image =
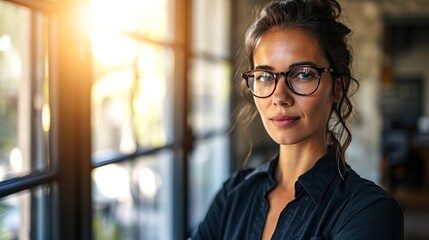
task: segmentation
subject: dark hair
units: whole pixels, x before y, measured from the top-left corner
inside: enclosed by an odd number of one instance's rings
[[[304,31],[312,36],[316,39],[334,71],[333,76],[334,82],[341,83],[342,97],[332,106],[330,119],[327,128],[330,143],[336,147],[337,163],[339,169],[341,163],[345,167],[345,152],[351,142],[352,137],[351,133],[346,124],[346,122],[353,113],[353,106],[349,98],[357,89],[359,85],[356,79],[352,76],[351,71],[352,59],[348,36],[352,32],[347,26],[339,21],[341,13],[341,8],[338,2],[334,0],[286,0],[288,1],[273,2],[267,5],[261,12],[259,17],[249,28],[246,33],[245,46],[248,59],[250,65],[250,69],[254,69],[253,55],[257,42],[262,36],[266,32],[273,29],[297,28]],[[246,99],[238,111],[237,120],[248,132],[250,125],[257,115],[257,111],[253,101],[253,97],[249,93],[246,85],[243,80],[241,87],[242,93]],[[247,162],[252,150],[253,142],[249,137],[250,145],[250,150],[245,162]],[[344,79],[340,81],[335,81],[335,79]],[[250,132],[246,134],[250,136]]]

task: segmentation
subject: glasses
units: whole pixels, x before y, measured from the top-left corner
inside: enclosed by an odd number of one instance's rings
[[[286,80],[286,84],[291,91],[296,94],[302,96],[307,96],[313,94],[318,89],[322,73],[327,72],[333,73],[331,72],[335,71],[331,68],[326,68],[313,65],[302,65],[291,68],[288,72],[275,72],[268,70],[256,69],[245,72],[241,74],[245,81],[250,91],[255,97],[262,98],[266,98],[272,95],[275,90],[280,77],[283,75]]]

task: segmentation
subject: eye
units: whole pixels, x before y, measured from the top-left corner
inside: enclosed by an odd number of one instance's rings
[[[300,67],[292,70],[289,75],[289,78],[299,80],[310,80],[317,79],[318,77],[318,72],[314,69],[310,67]]]
[[[274,81],[274,79],[275,79],[273,74],[268,72],[262,71],[256,71],[255,73],[254,71],[254,76],[256,81],[259,82],[267,82]]]

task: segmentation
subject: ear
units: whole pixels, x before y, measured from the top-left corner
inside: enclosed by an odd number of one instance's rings
[[[344,90],[347,89],[348,81],[348,80],[346,76],[341,76],[343,77],[338,78],[333,81],[334,85],[333,88],[333,92],[334,102],[338,102],[342,97],[344,93]]]

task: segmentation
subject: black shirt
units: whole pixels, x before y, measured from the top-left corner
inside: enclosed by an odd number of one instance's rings
[[[323,157],[308,171],[299,177],[295,185],[295,199],[288,204],[281,213],[272,239],[378,239],[403,239],[403,216],[400,208],[396,201],[381,188],[372,182],[362,178],[348,166],[342,172],[343,180],[339,173],[335,158],[335,149],[330,147],[328,153]],[[267,198],[268,194],[276,185],[274,175],[278,162],[278,156],[271,161],[253,170],[243,170],[235,174],[226,182],[216,196],[209,209],[207,215],[191,239],[247,239],[261,239],[269,207]]]

